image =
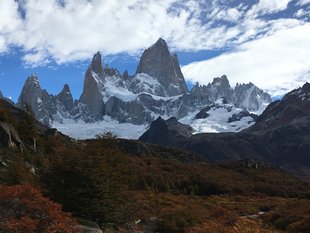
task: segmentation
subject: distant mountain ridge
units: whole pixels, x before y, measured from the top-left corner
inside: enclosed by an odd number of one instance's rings
[[[241,109],[234,111],[238,113],[242,111],[260,113],[271,101],[270,95],[261,90],[251,83],[238,85],[233,89],[225,75],[215,79],[206,86],[202,86],[198,83],[189,91],[180,67],[177,55],[171,54],[166,43],[163,39],[159,39],[154,45],[144,51],[134,76],[130,77],[126,71],[122,76],[118,70],[107,66],[103,67],[100,51],[95,54],[85,74],[83,91],[79,100],[73,100],[69,86],[65,85],[61,93],[55,96],[49,94],[46,90],[42,90],[36,75],[31,75],[26,81],[18,101],[18,106],[22,108],[26,105],[30,106],[38,120],[52,127],[55,123],[78,122],[92,123],[104,121],[107,117],[121,124],[132,124],[146,127],[159,116],[164,118],[175,117],[179,119],[186,118],[187,122],[194,121],[194,115],[224,96],[231,108]],[[252,124],[246,123],[236,127],[230,127],[232,131],[244,129]],[[229,115],[224,124],[233,116]],[[254,117],[246,122],[254,122]],[[253,117],[246,113],[248,117]],[[218,131],[221,132],[221,126]]]
[[[282,100],[275,101],[269,105],[266,109],[257,119],[255,124],[248,128],[238,133],[222,133],[218,134],[204,133],[193,135],[189,134],[191,130],[185,124],[181,127],[174,127],[177,125],[181,126],[179,122],[170,120],[165,121],[159,118],[151,124],[150,128],[140,137],[141,141],[184,149],[201,155],[210,161],[216,162],[231,161],[250,158],[255,160],[264,161],[282,168],[298,176],[310,181],[310,159],[309,155],[310,147],[310,84],[306,83],[300,88],[294,90],[285,95]],[[159,140],[162,134],[166,135],[164,141]]]

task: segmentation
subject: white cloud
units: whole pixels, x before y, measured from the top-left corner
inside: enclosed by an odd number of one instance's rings
[[[294,15],[295,17],[300,18],[305,18],[310,17],[310,12],[308,11],[303,9],[299,9]]]
[[[17,12],[18,7],[18,3],[13,0],[6,0],[4,1],[0,1],[0,53],[6,51],[7,47],[10,43],[10,41],[8,41],[8,39],[12,32],[17,30],[21,23],[19,15]]]
[[[45,65],[51,61],[62,63],[88,59],[97,51],[102,51],[104,55],[111,55],[120,53],[137,54],[161,37],[165,38],[173,50],[184,51],[193,51],[223,48],[232,48],[251,40],[270,35],[284,28],[289,28],[301,23],[295,20],[267,21],[258,16],[267,12],[275,12],[286,8],[290,0],[262,0],[249,10],[244,3],[236,7],[229,7],[226,1],[216,0],[212,1],[198,0],[123,0],[49,0],[40,1],[36,0],[0,0],[0,53],[8,50],[9,46],[19,46],[24,52],[23,61],[29,66]],[[18,1],[25,14],[23,19],[18,15]]]
[[[187,80],[194,82],[198,81],[203,84],[206,84],[214,78],[227,73],[232,85],[235,85],[237,82],[242,83],[253,82],[258,86],[268,91],[274,95],[280,95],[292,89],[301,85],[305,82],[310,80],[310,43],[310,23],[305,24],[278,30],[268,37],[264,37],[254,41],[248,42],[238,47],[233,51],[219,56],[209,60],[194,63],[181,67]]]
[[[264,11],[269,13],[284,10],[287,8],[288,3],[292,1],[293,0],[260,0],[254,7],[256,11]]]
[[[301,0],[299,1],[300,5],[304,5],[310,3],[310,0]]]
[[[19,31],[15,34],[18,43],[21,44],[26,51],[31,51],[32,55],[24,57],[26,62],[35,62],[38,60],[33,57],[45,59],[42,55],[49,55],[58,62],[61,63],[72,60],[85,59],[90,57],[95,51],[99,50],[106,54],[114,54],[120,52],[125,52],[134,53],[140,49],[150,45],[160,37],[170,38],[172,32],[180,36],[188,29],[187,25],[195,22],[188,22],[189,13],[184,10],[179,12],[178,15],[168,14],[167,10],[173,1],[169,0],[147,1],[136,0],[120,1],[106,1],[102,0],[84,1],[66,1],[64,7],[60,5],[54,0],[45,0],[43,5],[41,1],[33,0],[27,0],[24,6],[26,14],[23,30]],[[33,51],[39,51],[40,54],[33,54]]]

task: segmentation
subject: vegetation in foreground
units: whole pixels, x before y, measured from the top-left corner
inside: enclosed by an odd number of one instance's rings
[[[260,164],[241,162],[223,165],[213,165],[201,160],[194,155],[174,149],[167,149],[138,142],[122,140],[102,135],[97,140],[81,141],[73,141],[56,132],[48,134],[36,128],[34,120],[28,117],[24,117],[18,120],[6,112],[6,116],[0,119],[8,122],[18,128],[22,141],[26,142],[22,153],[17,149],[13,150],[0,145],[0,174],[1,190],[0,203],[1,207],[0,232],[20,232],[20,226],[31,232],[45,232],[40,229],[44,228],[59,232],[73,232],[75,223],[70,216],[62,211],[71,212],[76,217],[97,222],[102,228],[120,232],[132,232],[140,230],[147,232],[186,232],[191,233],[206,232],[310,232],[310,186],[275,168]],[[32,138],[37,139],[37,150],[27,143]],[[33,132],[30,138],[27,132]],[[54,202],[62,204],[63,211],[60,206]],[[34,197],[39,202],[34,204]]]

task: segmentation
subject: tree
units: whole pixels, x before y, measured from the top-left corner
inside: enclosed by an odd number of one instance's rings
[[[2,121],[10,124],[14,124],[15,122],[12,115],[10,111],[2,106],[2,104],[0,104],[0,121]]]
[[[74,229],[76,222],[72,219],[70,214],[61,211],[61,206],[51,201],[47,198],[43,196],[40,190],[30,185],[18,185],[14,186],[0,186],[0,232],[13,233],[17,233],[21,232],[26,233],[67,233],[76,232]]]
[[[115,134],[111,131],[109,131],[99,134],[96,135],[96,139],[105,139],[112,140],[117,138],[117,135]]]
[[[20,120],[18,124],[18,131],[20,135],[22,138],[27,139],[31,138],[31,139],[35,138],[36,134],[37,134],[36,129],[35,123],[34,114],[31,109],[30,106],[26,105],[24,109],[25,111],[22,115]]]

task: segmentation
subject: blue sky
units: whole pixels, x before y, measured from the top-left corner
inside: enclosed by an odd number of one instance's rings
[[[177,52],[184,75],[188,82],[198,82],[205,85],[214,78],[223,74],[227,74],[233,86],[238,82],[252,82],[275,96],[280,95],[310,80],[310,0],[216,0],[212,1],[202,0],[126,0],[44,0],[44,4],[36,0],[1,0],[0,5],[0,89],[5,96],[10,96],[16,101],[26,78],[33,72],[39,76],[41,86],[53,94],[60,92],[65,82],[69,84],[75,98],[79,98],[82,90],[84,74],[93,54],[102,51],[104,61],[122,72],[126,69],[133,75],[143,50],[153,44],[160,37],[165,39],[173,52]]]

